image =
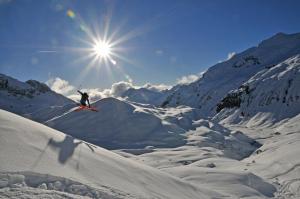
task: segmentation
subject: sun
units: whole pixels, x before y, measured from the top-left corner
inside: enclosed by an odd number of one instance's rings
[[[98,57],[105,58],[109,58],[112,52],[112,50],[111,45],[107,42],[99,40],[98,41],[97,40],[93,46],[93,51]]]

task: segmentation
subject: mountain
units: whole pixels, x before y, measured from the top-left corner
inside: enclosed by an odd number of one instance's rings
[[[7,76],[3,74],[0,74],[0,108],[8,111],[29,117],[33,119],[41,119],[39,118],[32,117],[31,114],[44,109],[59,107],[62,107],[69,104],[74,104],[74,101],[67,98],[62,95],[56,93],[49,88],[46,84],[39,82],[35,80],[29,80],[25,82],[22,82],[11,77]]]
[[[77,198],[81,197],[90,198],[105,198],[110,199],[133,198],[137,199],[158,198],[182,199],[199,198],[223,198],[225,196],[214,191],[191,184],[185,181],[153,168],[136,162],[120,156],[114,153],[104,149],[82,141],[40,124],[0,109],[0,196],[6,198],[19,198],[20,196],[28,198]]]
[[[237,89],[254,76],[261,71],[272,67],[282,62],[287,59],[300,53],[300,33],[294,34],[289,34],[279,33],[274,36],[260,43],[257,47],[253,47],[241,53],[235,55],[231,59],[213,66],[208,69],[199,80],[196,81],[187,85],[178,85],[172,88],[162,105],[165,106],[174,106],[185,105],[200,109],[203,114],[207,116],[212,116],[216,114],[217,106],[230,91]]]
[[[15,112],[47,125],[48,127],[18,116],[0,109],[0,198],[17,198],[22,195],[31,198],[109,198],[173,198],[290,198],[300,198],[299,178],[300,126],[300,34],[286,34],[280,33],[272,37],[224,62],[211,67],[195,82],[184,85],[176,85],[170,90],[160,91],[147,88],[132,88],[123,93],[123,99],[109,98],[102,99],[92,104],[99,112],[94,112],[86,110],[76,111],[75,103],[53,92],[44,84],[31,80],[24,83],[3,75],[0,80],[0,106],[9,109],[12,102]],[[114,153],[100,147],[114,149]],[[32,103],[31,107],[26,108],[25,103]],[[60,96],[63,103],[59,103]]]
[[[131,88],[124,92],[121,97],[122,97],[129,101],[141,103],[146,104],[150,104],[158,106],[162,104],[166,94],[167,94],[167,90],[162,90],[164,91],[158,90],[157,90],[141,87],[143,88]]]
[[[217,111],[221,112],[214,117],[222,120],[227,120],[227,122],[232,122],[236,123],[245,120],[255,120],[260,123],[267,121],[274,123],[287,118],[291,118],[300,113],[300,53],[272,67],[261,70],[247,81],[238,89],[231,91],[217,106]]]

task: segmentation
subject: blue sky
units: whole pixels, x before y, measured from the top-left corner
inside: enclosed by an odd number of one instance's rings
[[[242,0],[140,0],[72,0],[50,0],[46,1],[32,0],[0,0],[0,73],[8,74],[21,80],[35,79],[44,82],[51,78],[60,77],[76,87],[95,88],[109,88],[112,83],[132,79],[135,85],[142,85],[148,82],[155,84],[163,83],[169,85],[175,84],[177,79],[186,75],[199,73],[219,61],[226,59],[230,52],[240,52],[279,32],[291,33],[300,32],[299,13],[300,1],[294,0],[254,0],[250,1]],[[116,31],[112,41],[125,37],[124,41],[115,46],[117,54],[127,59],[113,58],[117,64],[110,64],[98,63],[86,70],[92,58],[80,60],[89,53],[81,49],[93,48],[84,41],[91,42],[91,38],[87,35],[87,30],[103,35],[104,22],[109,19],[109,25],[108,38]],[[74,16],[66,15],[69,10]]]

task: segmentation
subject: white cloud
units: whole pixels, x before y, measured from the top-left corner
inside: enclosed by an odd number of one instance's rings
[[[61,94],[66,95],[70,94],[71,92],[75,90],[75,87],[69,84],[69,82],[58,77],[54,78],[51,78],[47,81],[46,82],[47,85],[54,91]]]
[[[142,87],[150,90],[157,91],[161,91],[166,90],[171,88],[172,86],[167,85],[163,84],[158,84],[156,85],[148,83],[143,86]]]
[[[134,88],[133,84],[130,82],[121,81],[121,82],[114,83],[111,88],[110,93],[111,96],[116,97],[121,97],[128,89],[133,88]]]
[[[193,82],[199,79],[199,76],[192,74],[190,75],[184,76],[178,79],[177,78],[177,83],[180,84],[188,84]]]
[[[113,84],[110,89],[106,89],[102,90],[97,88],[89,88],[81,89],[82,92],[84,92],[88,93],[90,101],[93,102],[94,102],[101,99],[109,97],[121,97],[128,89],[133,88],[137,88],[131,84],[133,83],[122,81]],[[79,101],[81,97],[78,93],[73,92],[72,94],[66,95],[69,98],[75,101]]]
[[[153,85],[149,83],[146,84],[142,86],[136,86],[132,84],[133,80],[127,75],[126,77],[127,81],[122,81],[112,84],[111,88],[102,90],[97,88],[84,88],[80,91],[88,93],[90,101],[94,102],[101,99],[109,97],[122,97],[122,96],[128,89],[133,88],[137,89],[140,88],[146,88],[150,90],[156,91],[160,91],[164,90],[169,89],[172,87],[164,84]],[[75,86],[72,86],[69,82],[58,77],[54,77],[56,78],[50,78],[46,83],[51,89],[58,93],[62,94],[71,99],[75,101],[80,101],[81,96],[80,95],[75,88]]]
[[[111,96],[109,88],[102,91],[100,89],[94,88],[90,88],[92,89],[81,89],[81,92],[85,92],[88,93],[89,97],[89,100],[92,102],[94,102],[100,99],[106,98]],[[80,101],[81,97],[82,96],[78,93],[75,93],[74,91],[74,93],[67,95],[67,97],[75,101]]]
[[[235,54],[236,56],[236,52],[230,52],[229,54],[228,52],[227,59],[228,60],[229,60],[233,57],[234,57]]]

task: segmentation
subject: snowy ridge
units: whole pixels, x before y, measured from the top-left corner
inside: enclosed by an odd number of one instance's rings
[[[243,83],[247,81],[253,76],[260,71],[273,66],[295,55],[300,53],[300,33],[288,35],[287,34],[280,33],[262,42],[256,47],[251,48],[241,53],[237,54],[229,60],[215,65],[209,68],[198,81],[192,83],[187,85],[180,85],[176,86],[171,90],[169,95],[163,103],[164,106],[177,106],[182,104],[201,109],[204,114],[208,116],[213,116],[216,112],[217,104],[226,96],[229,91],[239,88]]]
[[[153,109],[131,104],[129,102],[123,101],[113,98],[105,98],[93,104],[92,106],[97,108],[99,112],[92,112],[87,110],[79,111],[80,112],[70,110],[70,111],[52,119],[47,121],[45,124],[76,137],[104,147],[112,149],[119,148],[142,148],[146,146],[150,146],[173,147],[185,144],[184,137],[180,134],[186,131],[179,124],[167,122],[169,120],[163,120]]]
[[[61,95],[54,92],[46,85],[37,81],[33,80],[28,80],[27,82],[23,82],[2,74],[0,74],[0,108],[12,112],[19,114],[24,115],[33,119],[40,119],[39,117],[35,118],[30,115],[37,111],[48,108],[57,106],[59,107],[64,106],[68,104],[74,104],[73,101]]]
[[[227,122],[235,123],[249,121],[253,124],[251,120],[259,122],[257,124],[268,122],[274,123],[287,118],[291,118],[299,114],[300,110],[300,54],[299,54],[284,61],[268,69],[264,69],[252,77],[246,82],[239,89],[232,91],[222,100],[221,105],[225,108],[214,118],[216,119],[223,120]],[[234,109],[228,109],[228,106],[236,107]]]

